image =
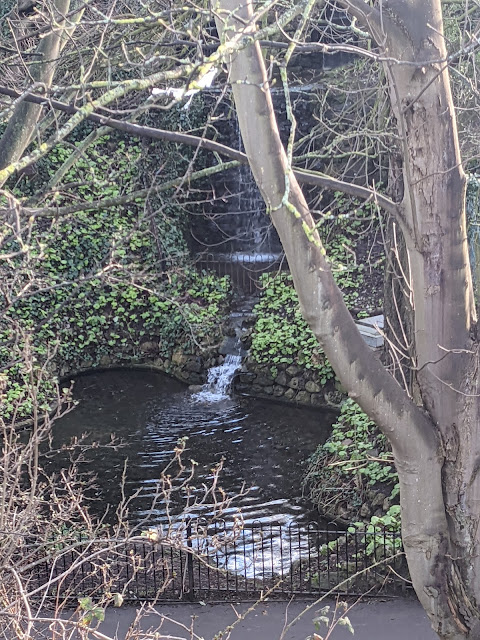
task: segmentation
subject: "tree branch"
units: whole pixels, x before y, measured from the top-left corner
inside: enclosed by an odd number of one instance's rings
[[[159,129],[135,124],[112,118],[101,111],[86,116],[86,120],[121,131],[131,135],[158,140],[164,140],[194,147],[198,149],[202,148],[227,157],[242,164],[248,164],[247,154],[212,140],[178,132]],[[386,196],[369,188],[339,180],[320,173],[298,169],[294,169],[294,173],[300,183],[312,185],[343,192],[349,195],[370,201],[374,201],[382,208],[399,219],[400,215],[399,206]],[[21,99],[46,106],[59,111],[72,115],[79,111],[78,107],[29,92],[21,94],[7,87],[0,86],[0,95],[5,95],[15,99]],[[403,225],[405,221],[398,220]]]
[[[343,181],[320,173],[303,170],[294,169],[293,172],[299,183],[319,186],[325,188],[336,191],[340,191],[348,195],[369,201],[373,201],[386,211],[395,216],[404,229],[405,221],[402,219],[400,206],[387,197],[370,188]]]
[[[236,167],[240,164],[236,161],[223,163],[194,172],[186,176],[181,176],[158,185],[135,191],[120,196],[73,204],[60,207],[50,204],[48,206],[40,208],[26,207],[21,210],[23,215],[27,217],[50,218],[61,217],[84,211],[103,209],[124,205],[134,201],[147,198],[152,193],[157,193],[164,192],[177,187],[181,187],[185,182],[189,182],[201,179]],[[0,211],[0,216],[4,216],[10,211],[3,207]]]
[[[87,114],[84,119],[100,125],[109,127],[141,138],[144,137],[157,140],[164,140],[180,144],[202,148],[221,154],[244,164],[248,163],[246,155],[241,152],[220,143],[188,134],[160,129],[139,125],[116,119],[99,109],[96,113]],[[79,113],[81,108],[29,92],[21,93],[0,85],[0,94],[46,106],[59,111],[72,115]]]

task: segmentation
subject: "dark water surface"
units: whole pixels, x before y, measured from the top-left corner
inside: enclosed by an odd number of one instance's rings
[[[225,458],[220,484],[229,495],[239,492],[244,484],[251,488],[247,495],[239,498],[231,512],[241,509],[245,521],[261,520],[287,523],[305,520],[311,516],[310,507],[301,498],[302,463],[327,436],[334,416],[330,413],[300,409],[253,399],[236,398],[210,404],[194,402],[191,393],[180,383],[164,375],[150,372],[121,370],[95,373],[80,377],[75,382],[74,395],[79,401],[78,407],[55,424],[54,445],[59,446],[88,432],[88,441],[107,443],[112,432],[125,444],[116,450],[100,447],[87,452],[83,470],[92,470],[98,475],[95,508],[101,514],[109,504],[114,509],[120,498],[120,487],[125,460],[128,459],[125,487],[127,497],[139,492],[129,508],[129,519],[136,524],[151,511],[151,526],[165,522],[165,506],[161,501],[151,510],[151,503],[156,491],[161,471],[172,458],[173,450],[179,438],[188,437],[186,459],[193,458],[198,464],[194,485],[210,482],[212,465]],[[206,505],[198,515],[208,516],[212,508]],[[65,464],[60,456],[55,465]]]

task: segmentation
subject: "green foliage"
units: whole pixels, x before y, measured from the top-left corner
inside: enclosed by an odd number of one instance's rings
[[[309,636],[306,640],[321,640],[321,636],[319,634],[323,626],[327,627],[327,638],[330,633],[329,633],[336,625],[343,626],[353,635],[354,634],[354,630],[349,618],[346,614],[349,609],[349,606],[347,602],[337,601],[335,608],[331,613],[329,604],[318,611],[316,616],[313,620],[313,622],[316,632],[313,636]]]
[[[378,270],[383,260],[383,251],[380,245],[374,243],[374,247],[360,246],[362,238],[370,238],[372,229],[377,219],[377,214],[372,203],[359,203],[337,191],[330,204],[330,209],[324,213],[317,223],[335,279],[342,291],[347,306],[354,307],[359,315],[368,316],[368,311],[359,311],[359,305],[365,309],[376,308],[379,303],[377,282],[372,282],[370,270]],[[315,370],[318,374],[318,380],[323,385],[334,378],[334,373],[316,339],[302,317],[291,277],[283,273],[262,275],[262,289],[260,302],[255,308],[256,320],[252,337],[251,356],[260,364],[272,364],[272,376],[277,365],[284,363],[294,363],[304,368]],[[369,273],[368,287],[365,279],[368,265]]]
[[[99,606],[95,605],[90,597],[83,597],[78,599],[79,607],[82,613],[81,618],[81,624],[88,626],[92,624],[92,622],[100,622],[104,621],[105,617],[105,613],[103,608]]]
[[[334,372],[314,336],[301,315],[297,295],[293,286],[291,276],[284,273],[277,274],[264,274],[261,279],[262,287],[262,293],[260,301],[255,308],[256,320],[252,338],[251,355],[259,364],[272,363],[274,368],[276,364],[285,363],[291,364],[295,363],[307,369],[312,369],[316,371],[321,384],[325,384],[329,380],[334,378]]]
[[[398,537],[384,534],[400,534],[401,530],[401,509],[400,505],[392,505],[384,516],[372,516],[368,523],[359,521],[354,523],[348,530],[351,534],[357,531],[364,532],[364,536],[361,540],[366,556],[378,558],[382,557],[379,550],[386,556],[390,556],[401,550]]]
[[[371,275],[381,274],[383,269],[384,255],[382,243],[376,239],[376,230],[378,226],[378,211],[372,202],[361,202],[340,192],[335,192],[328,210],[323,213],[317,224],[335,280],[342,291],[346,305],[350,308],[360,308],[371,309],[381,305],[382,293],[377,289],[383,284]]]
[[[46,379],[42,376],[41,367],[35,360],[31,368],[24,362],[16,363],[4,371],[0,376],[1,401],[0,406],[0,418],[10,418],[15,415],[17,422],[32,416],[34,406],[39,413],[48,412],[53,408],[53,402],[56,396],[56,377],[52,376]],[[7,346],[1,345],[0,350],[0,362],[8,362],[11,354]],[[35,390],[35,397],[27,390],[38,380],[42,380]]]
[[[356,473],[364,477],[369,485],[374,485],[380,482],[390,482],[396,479],[396,472],[393,466],[392,455],[389,451],[385,436],[379,431],[375,425],[353,400],[347,399],[342,406],[339,420],[333,425],[332,432],[326,443],[317,449],[330,458],[334,458],[338,465],[341,474],[348,475]]]
[[[309,459],[304,481],[311,499],[321,509],[328,505],[329,514],[333,515],[339,507],[346,505],[351,512],[360,508],[369,489],[376,489],[381,487],[391,502],[398,497],[398,478],[393,462],[393,457],[386,439],[373,422],[360,409],[353,400],[347,399],[343,404],[339,418],[332,428],[332,433],[326,442],[318,447]],[[335,487],[334,491],[330,492],[330,487]]]
[[[378,583],[384,585],[388,579],[388,571],[387,566],[394,567],[397,575],[403,575],[408,574],[404,557],[402,553],[403,547],[401,537],[400,505],[392,505],[384,516],[372,516],[368,522],[358,521],[351,524],[339,537],[319,546],[319,566],[329,570],[335,570],[340,574],[345,571],[345,576],[351,572],[351,562],[359,562],[360,566],[372,566],[369,581],[375,576],[378,569]],[[315,572],[311,577],[313,583],[320,585],[321,573]],[[375,563],[381,564],[375,569]]]
[[[116,361],[137,361],[142,358],[141,343],[150,341],[158,345],[157,356],[168,359],[177,348],[191,353],[218,340],[229,293],[229,280],[189,268],[184,231],[186,215],[168,192],[163,198],[155,197],[155,208],[148,207],[152,202],[137,202],[107,209],[96,208],[60,218],[39,218],[32,226],[26,252],[2,262],[2,277],[20,289],[28,282],[27,291],[5,309],[0,324],[0,365],[7,367],[2,402],[2,416],[10,418],[16,413],[16,419],[31,416],[32,404],[25,391],[29,369],[18,363],[12,364],[11,344],[21,351],[28,342],[39,367],[55,353],[53,371],[100,365],[105,355]],[[137,142],[125,140],[113,134],[101,137],[81,152],[45,206],[66,205],[79,196],[84,202],[92,202],[101,198],[122,195],[138,187],[143,175],[145,152]],[[16,197],[33,196],[38,188],[51,179],[71,154],[75,154],[87,131],[56,147],[37,167],[37,175],[27,182],[23,176],[15,186]],[[43,380],[38,396],[42,409],[48,410],[54,399],[55,380],[53,375],[51,381]],[[0,229],[4,237],[2,253],[13,253],[22,248],[20,240],[6,226]]]

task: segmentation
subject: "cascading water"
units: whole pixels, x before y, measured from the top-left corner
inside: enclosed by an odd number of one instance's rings
[[[225,360],[221,365],[211,368],[208,373],[207,381],[202,390],[192,395],[192,400],[196,402],[204,402],[209,403],[222,401],[229,397],[229,390],[235,374],[241,365],[241,356],[236,354],[227,354]]]
[[[236,183],[234,187],[235,195],[230,205],[233,225],[231,232],[231,238],[228,244],[229,254],[248,255],[252,257],[264,256],[264,262],[275,261],[281,250],[280,242],[269,217],[266,213],[266,206],[248,165],[241,165],[236,172]],[[244,150],[239,124],[236,119],[234,123],[237,149]],[[239,260],[244,263],[244,258]]]

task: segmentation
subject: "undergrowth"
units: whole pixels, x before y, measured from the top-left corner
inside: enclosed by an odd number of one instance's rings
[[[251,356],[260,364],[272,364],[272,368],[281,363],[294,363],[306,369],[314,369],[318,374],[319,381],[324,385],[329,380],[334,378],[334,373],[319,344],[303,318],[300,311],[297,294],[293,286],[291,276],[285,273],[265,274],[261,277],[262,293],[260,300],[254,310],[256,317],[250,352]]]
[[[398,479],[393,462],[393,457],[386,439],[373,422],[364,414],[353,400],[347,399],[342,406],[340,416],[332,428],[331,434],[325,443],[319,446],[307,462],[307,469],[303,482],[305,492],[321,513],[333,519],[349,522],[356,522],[356,526],[365,526],[365,520],[359,517],[363,503],[371,501],[375,494],[385,496],[386,500],[377,505],[377,511],[367,523],[374,526],[385,525],[397,530],[400,522],[397,506],[399,490]]]

